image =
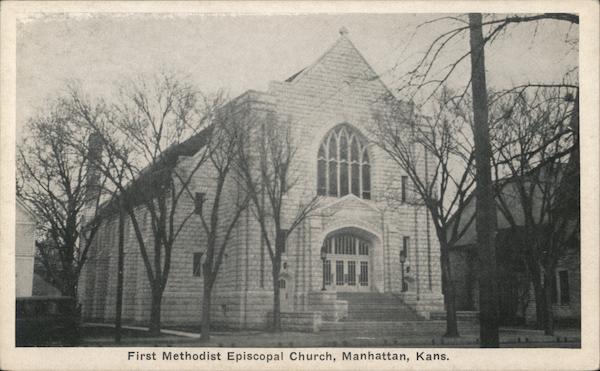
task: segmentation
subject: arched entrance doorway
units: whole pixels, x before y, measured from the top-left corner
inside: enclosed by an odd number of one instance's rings
[[[323,269],[324,285],[327,290],[342,292],[366,292],[371,291],[372,281],[372,242],[352,232],[339,232],[330,235],[324,240],[322,248],[325,254],[325,258],[323,264]]]

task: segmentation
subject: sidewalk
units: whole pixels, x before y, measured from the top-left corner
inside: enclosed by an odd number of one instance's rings
[[[400,334],[384,334],[379,336],[358,334],[338,334],[334,332],[309,333],[291,332],[274,333],[263,331],[214,331],[209,342],[201,342],[199,333],[167,329],[160,330],[163,336],[157,337],[142,336],[138,337],[124,336],[120,346],[142,345],[152,346],[203,347],[478,347],[479,340],[477,334],[465,334],[458,338],[444,338],[440,336],[413,336],[407,337]],[[546,347],[573,347],[580,343],[580,333],[578,329],[558,329],[554,336],[546,336],[539,330],[512,328],[502,328],[500,334],[501,345],[505,347],[530,347],[539,344]],[[95,338],[86,338],[84,330],[84,337],[83,346],[115,346],[114,339],[110,337]],[[129,331],[147,331],[146,327],[122,326]],[[94,323],[89,326],[114,327],[109,324],[98,324]]]

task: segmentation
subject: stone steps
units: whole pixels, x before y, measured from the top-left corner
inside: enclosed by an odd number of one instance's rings
[[[458,311],[456,312],[457,320],[460,321],[469,321],[478,322],[479,320],[479,312],[477,311]],[[446,318],[446,312],[441,312],[435,311],[437,312],[431,312],[430,315],[430,319],[435,320],[445,320]]]
[[[367,292],[369,293],[353,293],[337,293],[338,300],[345,300],[348,304],[348,316],[345,322],[349,322],[366,321],[370,322],[377,321],[415,321],[421,319],[414,311],[413,309],[406,304],[398,297],[392,294]]]
[[[419,320],[415,321],[368,321],[336,322],[326,321],[321,324],[320,332],[329,332],[344,333],[360,335],[376,335],[391,334],[408,336],[423,335],[440,335],[444,333],[446,328],[446,322],[437,320]],[[478,334],[479,328],[476,323],[459,321],[458,325],[460,334]]]

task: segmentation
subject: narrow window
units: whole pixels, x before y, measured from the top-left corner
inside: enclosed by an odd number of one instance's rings
[[[363,154],[362,175],[362,193],[363,193],[362,197],[365,199],[369,199],[371,198],[370,167],[369,163],[369,159],[366,149]]]
[[[353,286],[357,285],[356,284],[356,262],[354,261],[348,261],[348,285]]]
[[[362,261],[360,263],[360,274],[359,279],[361,287],[362,286],[368,286],[368,262]]]
[[[407,200],[407,189],[408,177],[406,176],[402,176],[401,179],[401,198],[402,202],[406,202]]]
[[[329,143],[329,178],[329,195],[337,197],[338,193],[337,170],[337,142],[335,136],[331,136]]]
[[[554,304],[558,303],[558,299],[559,295],[558,291],[559,289],[557,282],[558,281],[558,277],[556,277],[552,280],[551,285],[551,302]]]
[[[365,242],[361,240],[359,240],[359,255],[368,255],[368,244]]]
[[[339,164],[340,168],[340,196],[346,196],[349,192],[349,187],[348,150],[348,143],[346,134],[345,130],[341,130],[339,146],[340,160]]]
[[[344,285],[344,261],[336,261],[336,285]]]
[[[325,260],[324,274],[325,282],[326,285],[331,285],[331,261],[329,260]]]
[[[406,257],[408,257],[408,253],[410,245],[410,237],[408,236],[403,236],[403,242],[402,251],[401,253]]]
[[[360,197],[360,166],[357,162],[353,162],[351,165],[351,179],[352,193],[358,197]]]
[[[201,270],[202,264],[201,262],[203,253],[193,253],[193,277],[197,277],[201,276]]]
[[[327,183],[326,185],[327,177],[327,159],[325,153],[325,149],[324,145],[321,145],[319,150],[318,157],[317,181],[317,189],[318,195],[327,195]]]
[[[350,160],[351,160],[350,170],[351,174],[350,178],[351,184],[351,192],[358,197],[361,197],[360,190],[360,169],[359,146],[358,141],[354,136],[351,141],[351,156]]]
[[[340,142],[339,146],[340,158],[341,161],[347,161],[348,159],[348,143],[346,133],[345,131],[342,131],[340,137]]]
[[[348,194],[349,192],[349,184],[348,167],[348,163],[344,161],[340,161],[340,196],[344,196]]]
[[[202,214],[202,210],[205,199],[205,194],[200,192],[196,192],[195,195],[195,208],[194,212],[197,214]]]
[[[570,302],[570,295],[569,284],[568,271],[566,270],[560,270],[559,273],[560,296],[560,303],[563,304],[569,304]]]
[[[341,244],[341,240],[339,236],[336,236],[334,240],[335,244],[334,250],[335,254],[341,254],[342,252]]]
[[[354,162],[358,162],[359,160],[359,150],[358,146],[359,146],[357,139],[354,137],[352,138],[351,147],[351,161]]]

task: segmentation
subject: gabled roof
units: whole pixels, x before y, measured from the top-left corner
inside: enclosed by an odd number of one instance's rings
[[[495,181],[496,185],[501,185],[501,193],[504,197],[510,208],[514,208],[514,212],[510,212],[515,220],[517,225],[523,225],[523,216],[520,207],[520,202],[518,199],[518,192],[515,188],[515,177],[508,177]],[[474,189],[464,201],[465,205],[461,213],[460,224],[464,223],[476,212],[475,208],[477,196]],[[462,246],[474,244],[476,241],[476,225],[474,220],[467,228],[463,236],[456,242],[455,246]],[[501,211],[496,206],[497,222],[497,229],[500,230],[510,228],[510,224],[506,219]],[[548,167],[541,166],[533,169],[524,176],[528,177],[536,175],[542,177],[546,177],[545,173],[548,172]],[[552,165],[558,165],[554,176],[561,177],[566,168],[566,164],[556,163]],[[449,224],[452,225],[458,217],[458,213],[454,213],[449,220]],[[534,208],[538,207],[540,197],[533,196]],[[498,198],[497,195],[494,198],[495,202]],[[464,228],[459,225],[459,229]]]
[[[314,70],[325,65],[343,74],[348,74],[349,83],[359,77],[365,77],[370,81],[377,81],[385,91],[393,96],[392,92],[381,80],[371,66],[349,38],[347,30],[343,27],[340,31],[340,36],[332,46],[308,67],[302,69],[285,80],[287,84],[295,84],[302,83],[303,79],[311,75]],[[171,146],[163,154],[159,160],[142,171],[139,177],[130,183],[128,189],[139,187],[143,189],[134,200],[134,204],[139,204],[147,197],[153,195],[156,190],[156,186],[161,184],[154,178],[163,174],[169,174],[171,169],[176,166],[179,156],[193,156],[205,145],[210,135],[211,127],[208,127],[185,141]],[[102,215],[106,216],[105,212],[112,213],[117,210],[114,206],[115,199],[111,199],[102,206],[103,211]],[[237,104],[243,98],[248,98],[249,94],[257,92],[248,91],[231,100],[227,105]]]
[[[160,187],[160,180],[155,179],[165,174],[170,174],[170,171],[175,167],[180,156],[193,156],[207,143],[212,127],[208,127],[193,135],[181,143],[174,144],[165,150],[161,156],[157,161],[143,169],[139,176],[126,186],[127,191],[130,192],[130,198],[134,206],[141,204],[144,200],[154,195]],[[110,216],[118,211],[117,199],[112,197],[99,206],[98,217],[102,218]]]
[[[295,84],[300,82],[306,77],[310,75],[317,67],[328,63],[341,65],[345,64],[349,64],[355,69],[357,68],[361,70],[360,77],[366,77],[368,81],[375,81],[379,82],[383,89],[388,93],[394,96],[390,88],[380,79],[378,75],[366,59],[350,39],[348,35],[348,31],[344,26],[339,30],[340,36],[333,45],[311,64],[297,72],[284,81],[288,83]],[[356,74],[356,70],[346,69],[346,72],[350,74]],[[360,76],[348,76],[354,79]],[[350,63],[348,59],[354,60]]]

